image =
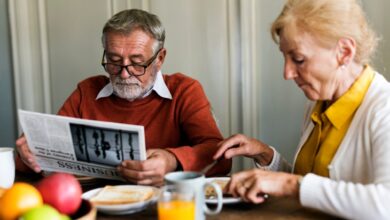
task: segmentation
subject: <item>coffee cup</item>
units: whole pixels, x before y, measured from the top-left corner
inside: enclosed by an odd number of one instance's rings
[[[222,195],[222,190],[218,184],[211,182],[207,182],[205,176],[202,174],[197,172],[183,171],[176,172],[172,172],[165,175],[164,180],[167,185],[174,185],[181,188],[183,190],[193,190],[195,193],[195,220],[205,220],[205,214],[212,215],[218,214],[221,211],[223,202]],[[216,197],[217,205],[215,209],[210,209],[205,202],[205,194],[204,192],[206,187],[213,187],[217,195]]]
[[[14,149],[9,147],[0,147],[0,187],[3,188],[9,188],[13,185],[15,177],[15,168],[14,153]]]

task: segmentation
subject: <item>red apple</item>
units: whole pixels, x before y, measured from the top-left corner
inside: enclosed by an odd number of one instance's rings
[[[55,173],[46,177],[37,184],[37,188],[40,192],[43,198],[44,203],[48,204],[52,206],[62,213],[68,215],[75,213],[81,204],[82,200],[82,191],[81,186],[77,179],[73,175],[65,173]]]

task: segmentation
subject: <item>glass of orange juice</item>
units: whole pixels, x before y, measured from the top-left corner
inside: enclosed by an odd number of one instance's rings
[[[163,187],[162,186],[157,206],[158,208],[158,220],[195,220],[195,192],[191,189],[184,189],[178,186],[174,185],[167,185]]]

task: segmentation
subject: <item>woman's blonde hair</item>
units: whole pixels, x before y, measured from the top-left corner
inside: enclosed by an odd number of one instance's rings
[[[302,31],[310,33],[325,46],[334,46],[340,38],[347,37],[353,38],[356,42],[356,49],[355,62],[363,64],[369,63],[376,49],[378,42],[378,38],[373,30],[369,26],[362,8],[356,0],[287,0],[282,11],[278,17],[273,23],[271,29],[271,34],[274,41],[279,44],[281,31],[287,27],[297,31]]]

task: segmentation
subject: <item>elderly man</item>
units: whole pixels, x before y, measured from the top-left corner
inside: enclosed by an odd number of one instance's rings
[[[199,171],[212,161],[212,156],[217,150],[217,143],[223,139],[212,115],[210,105],[199,82],[182,74],[163,75],[160,71],[166,55],[166,51],[164,47],[165,31],[157,16],[138,9],[133,9],[120,12],[112,17],[104,26],[102,40],[104,51],[102,59],[102,65],[110,77],[100,75],[89,78],[79,83],[77,88],[66,101],[59,111],[58,115],[97,120],[142,125],[145,129],[147,160],[143,161],[125,160],[118,167],[119,173],[130,182],[146,185],[162,185],[164,173],[179,170],[188,170]],[[16,143],[21,160],[36,172],[41,171],[29,150],[25,137],[20,137]],[[230,171],[231,160],[222,160],[207,175],[225,174]]]

